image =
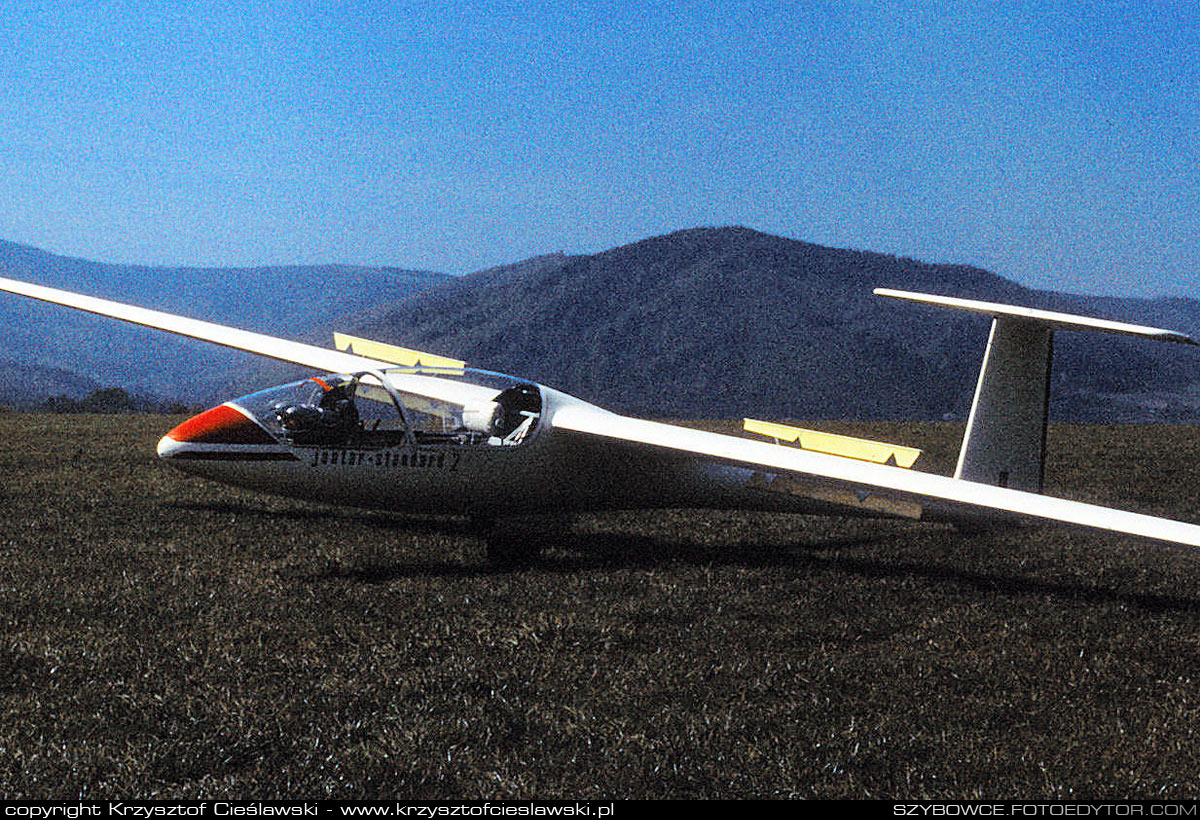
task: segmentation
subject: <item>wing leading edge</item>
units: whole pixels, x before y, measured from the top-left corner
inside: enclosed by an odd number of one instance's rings
[[[0,290],[35,299],[160,330],[328,372],[352,372],[379,369],[390,366],[383,361],[341,352],[154,310],[0,277]]]
[[[725,463],[761,468],[847,487],[862,493],[883,493],[901,500],[917,502],[926,510],[944,517],[977,518],[985,516],[1059,523],[1179,544],[1200,547],[1200,526],[1116,509],[879,464],[791,448],[760,441],[631,418],[588,406],[562,407],[551,419],[555,428],[613,440],[695,455]]]
[[[325,372],[354,373],[385,370],[396,366],[389,361],[325,348],[104,299],[0,277],[0,290],[30,298],[140,325]],[[497,391],[472,385],[419,375],[389,374],[388,379],[397,390],[460,404],[490,400]]]

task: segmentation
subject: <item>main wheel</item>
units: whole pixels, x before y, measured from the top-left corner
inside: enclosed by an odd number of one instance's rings
[[[480,518],[472,519],[476,529],[485,542],[487,560],[500,565],[518,565],[531,563],[538,557],[546,544],[562,534],[563,528],[557,518],[541,516],[499,518]]]

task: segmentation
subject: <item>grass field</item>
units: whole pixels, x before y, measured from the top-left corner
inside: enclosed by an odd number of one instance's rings
[[[641,797],[1118,798],[1197,797],[1200,787],[1200,554],[1074,531],[1047,529],[965,533],[933,525],[688,511],[585,516],[554,536],[543,558],[524,570],[491,567],[467,524],[453,519],[400,517],[277,500],[199,482],[156,463],[153,443],[175,420],[158,417],[65,417],[0,415],[3,521],[0,525],[0,797],[637,798]],[[1186,427],[1055,427],[1047,476],[1052,492],[1196,521],[1200,431]],[[946,469],[958,430],[938,425],[844,425],[837,428],[926,446],[929,464]]]

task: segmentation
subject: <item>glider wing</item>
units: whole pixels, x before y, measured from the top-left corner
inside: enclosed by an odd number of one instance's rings
[[[354,373],[385,370],[395,366],[389,361],[320,347],[140,307],[0,277],[0,290],[46,302],[157,329],[325,372]],[[397,390],[463,405],[492,399],[497,391],[465,383],[418,375],[392,372],[387,378]]]
[[[721,463],[744,466],[854,490],[858,496],[880,495],[908,504],[920,504],[922,518],[977,521],[982,518],[1052,522],[1200,547],[1200,526],[1172,520],[1023,491],[826,454],[668,424],[631,418],[586,405],[559,408],[550,422],[556,428],[605,439],[694,455]]]

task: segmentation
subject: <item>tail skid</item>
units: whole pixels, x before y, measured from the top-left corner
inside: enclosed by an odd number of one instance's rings
[[[1035,492],[1042,491],[1054,330],[1094,330],[1195,345],[1196,341],[1178,332],[1075,315],[1000,304],[876,288],[877,295],[992,315],[992,326],[956,468],[955,478],[991,485]]]

